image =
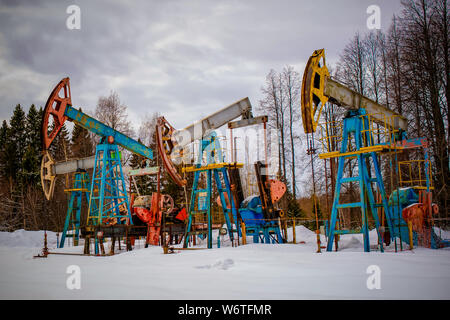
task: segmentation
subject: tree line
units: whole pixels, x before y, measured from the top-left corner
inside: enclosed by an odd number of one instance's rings
[[[67,197],[64,193],[64,189],[69,187],[69,177],[58,178],[53,202],[45,203],[40,178],[40,170],[42,155],[42,147],[41,124],[43,113],[42,106],[38,109],[35,105],[31,105],[27,114],[19,103],[15,108],[9,122],[4,120],[0,129],[0,229],[9,231],[21,228],[34,230],[48,228],[60,229],[64,222]],[[54,161],[59,161],[93,155],[93,143],[88,131],[76,124],[73,129],[71,139],[65,124],[54,141],[49,151]]]

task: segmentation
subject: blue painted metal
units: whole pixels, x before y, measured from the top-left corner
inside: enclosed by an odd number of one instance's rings
[[[338,160],[338,166],[337,177],[330,223],[328,231],[328,238],[327,251],[332,251],[335,234],[342,234],[342,231],[336,232],[336,225],[338,214],[338,209],[360,207],[362,216],[362,226],[360,231],[363,235],[364,239],[364,251],[370,252],[369,230],[367,213],[370,209],[377,231],[380,250],[384,251],[380,229],[380,224],[377,212],[377,208],[381,206],[384,208],[389,229],[392,230],[392,218],[391,209],[388,204],[387,197],[382,178],[381,172],[376,153],[374,152],[356,154],[358,169],[358,177],[343,177],[345,161],[347,160],[352,161],[354,156],[340,156]],[[365,131],[364,128],[369,128],[368,118],[364,109],[360,109],[356,111],[350,111],[344,120],[343,129],[343,133],[340,153],[348,152],[349,138],[354,137],[354,151],[358,151],[363,147],[373,146],[374,141],[370,131]],[[360,201],[355,203],[339,204],[342,183],[358,182],[360,190]],[[382,201],[381,205],[375,203],[374,190],[372,183],[375,183],[378,191],[381,195]],[[367,158],[372,159],[373,171],[366,163]],[[376,174],[374,178],[370,177],[372,173]],[[362,145],[365,140],[366,145]]]
[[[408,187],[395,190],[392,192],[389,198],[389,204],[393,209],[393,219],[399,223],[399,228],[394,228],[394,236],[403,239],[408,239],[409,235],[409,232],[406,221],[402,218],[402,210],[411,205],[419,202],[419,197],[414,188]],[[446,247],[450,247],[450,239],[442,239],[435,231],[431,226],[429,235],[430,237],[430,247],[433,249],[437,249]],[[417,232],[413,231],[413,242],[414,246],[418,246],[418,237]]]
[[[240,226],[236,223],[234,228],[229,216],[234,217],[236,222],[237,211],[233,199],[227,168],[222,166],[219,168],[199,170],[194,172],[194,180],[191,194],[191,198],[189,210],[189,215],[184,242],[184,247],[187,247],[189,242],[189,233],[191,233],[194,216],[200,214],[206,215],[207,219],[207,247],[212,249],[212,218],[211,211],[212,183],[213,177],[219,194],[222,207],[222,211],[225,219],[230,240],[234,241],[234,231],[241,235]],[[206,165],[223,162],[223,157],[219,141],[215,132],[213,130],[209,135],[200,141],[198,159],[196,166],[198,168],[202,168],[202,160],[206,154]],[[202,172],[206,173],[206,188],[199,188],[199,180]],[[225,192],[230,203],[231,208],[227,207]],[[197,202],[197,208],[195,205]]]
[[[59,246],[60,248],[64,247],[66,237],[72,237],[74,245],[77,245],[79,240],[79,234],[81,209],[83,198],[84,193],[87,205],[89,201],[89,194],[90,186],[89,177],[88,173],[84,171],[80,171],[75,173],[74,178],[73,187],[70,191],[70,195],[66,217],[64,226]],[[73,233],[68,233],[71,229]]]
[[[261,201],[259,196],[251,196],[244,200],[240,207],[239,212],[244,223],[246,228],[246,236],[253,236],[253,243],[259,243],[261,240],[261,243],[283,243],[283,239],[281,233],[279,225],[277,221],[268,221],[264,220],[264,214],[263,214]]]
[[[119,145],[132,152],[142,156],[146,158],[153,159],[153,151],[149,148],[140,143],[133,139],[117,131],[95,119],[72,107],[73,106],[68,105],[65,110],[65,116],[72,120],[81,126],[90,131],[103,137],[108,137],[110,136],[114,138],[114,143]]]
[[[118,145],[105,143],[97,145],[95,157],[95,164],[91,186],[89,206],[89,211],[87,224],[91,226],[101,225],[105,224],[108,218],[117,218],[117,224],[133,224],[129,210],[129,203],[126,189],[125,180],[123,174]],[[126,209],[124,213],[120,211],[120,206]]]

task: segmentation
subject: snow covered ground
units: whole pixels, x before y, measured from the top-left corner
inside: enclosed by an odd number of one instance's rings
[[[392,245],[383,253],[375,251],[368,253],[363,252],[362,235],[349,235],[341,237],[340,252],[327,252],[323,249],[321,255],[315,252],[317,248],[315,234],[299,225],[296,229],[297,242],[304,240],[305,244],[250,244],[233,248],[225,240],[221,248],[178,251],[174,254],[164,254],[160,247],[144,248],[141,243],[132,251],[106,257],[51,255],[45,259],[32,259],[41,251],[43,243],[43,231],[35,232],[20,230],[12,233],[0,232],[0,299],[192,299],[196,300],[211,299],[279,300],[300,299],[450,299],[450,248],[437,250],[421,248],[396,253]],[[65,284],[70,275],[66,269],[71,265],[79,266],[81,273],[81,289],[69,290]],[[373,275],[367,273],[367,268],[372,265],[378,266],[380,271],[380,289],[368,289],[366,280]],[[56,233],[48,232],[49,249],[54,252],[83,252],[83,246],[56,249]],[[371,231],[372,244],[376,244],[376,233]],[[325,239],[322,235],[322,244],[325,245]]]

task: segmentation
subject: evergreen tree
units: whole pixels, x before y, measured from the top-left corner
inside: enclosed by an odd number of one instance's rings
[[[19,103],[16,107],[10,120],[10,125],[8,137],[5,147],[6,147],[6,164],[8,173],[7,175],[10,180],[11,188],[13,187],[12,183],[15,182],[21,185],[20,181],[22,174],[22,168],[21,164],[26,150],[27,137],[26,130],[26,121],[25,114]]]
[[[41,157],[41,137],[40,133],[41,129],[42,107],[38,112],[33,103],[30,108],[26,120],[27,142],[26,150],[22,161],[23,174],[23,178],[26,183],[30,183],[34,184],[39,182],[39,172]]]
[[[27,140],[27,144],[30,145],[33,150],[36,151],[36,154],[39,154],[41,147],[41,124],[43,111],[41,107],[38,111],[33,103],[28,112],[26,120]]]
[[[301,209],[299,202],[295,199],[291,198],[288,203],[288,212],[287,216],[289,217],[298,218],[305,218],[306,216],[305,212]]]
[[[6,147],[8,136],[9,127],[7,122],[8,121],[4,120],[1,127],[0,128],[0,178],[6,178],[7,176],[6,171],[5,173],[6,153]]]
[[[49,149],[50,149],[50,153],[54,160],[57,161],[62,161],[69,160],[71,156],[69,133],[64,123],[60,131],[53,141],[53,142]]]

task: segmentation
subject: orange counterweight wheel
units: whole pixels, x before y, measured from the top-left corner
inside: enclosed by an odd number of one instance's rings
[[[172,138],[173,133],[175,130],[167,121],[164,117],[157,118],[156,131],[156,135],[157,145],[158,151],[160,155],[164,166],[170,176],[173,180],[178,186],[182,186],[186,185],[187,181],[181,177],[171,159],[170,156],[176,147],[176,145]]]
[[[69,78],[68,77],[61,80],[53,90],[48,99],[45,106],[41,131],[43,147],[43,150],[47,150],[67,119],[65,115],[65,110],[67,105],[72,105],[71,98]]]

